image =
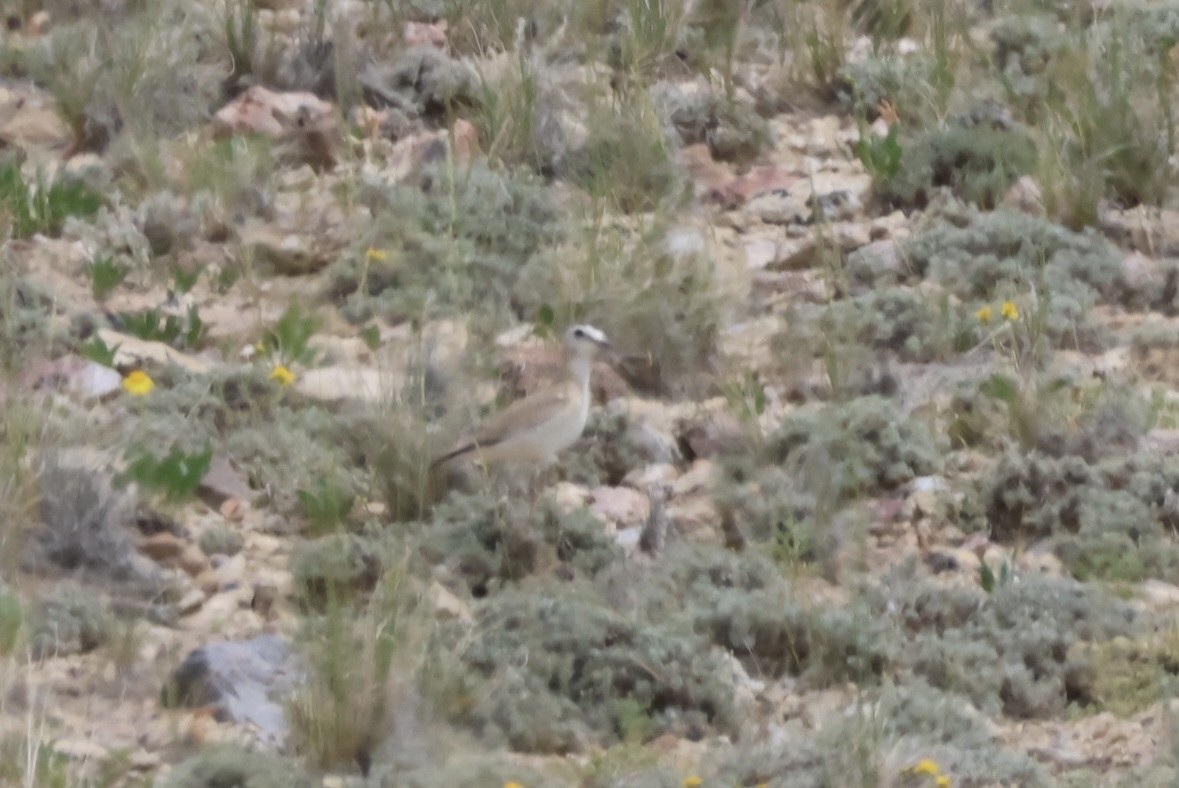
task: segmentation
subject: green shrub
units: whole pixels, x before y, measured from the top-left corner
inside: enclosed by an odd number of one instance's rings
[[[327,605],[345,602],[373,590],[383,573],[387,549],[378,535],[341,533],[325,536],[302,543],[293,551],[290,562],[296,599],[309,608],[320,609]]]
[[[933,434],[925,423],[904,414],[897,403],[878,396],[869,396],[794,413],[767,438],[767,448],[773,461],[797,470],[806,490],[827,501],[838,501],[895,490],[913,478],[931,473],[937,466],[939,454]]]
[[[1077,578],[1095,577],[1135,582],[1153,576],[1173,581],[1179,577],[1179,549],[1172,544],[1169,533],[1174,518],[1163,508],[1167,490],[1179,481],[1179,466],[1165,458],[1144,453],[1107,459],[1092,464],[1077,455],[1054,458],[1035,453],[1027,455],[1006,455],[978,487],[993,538],[1005,542],[1029,542],[1046,538]]]
[[[404,184],[367,194],[366,201],[374,213],[374,236],[366,245],[386,252],[377,260],[360,248],[332,268],[332,295],[346,300],[346,315],[360,323],[377,314],[393,323],[430,317],[471,313],[496,314],[513,308],[513,293],[526,263],[542,248],[559,241],[562,231],[558,210],[542,181],[524,173],[507,174],[477,164],[468,171],[448,172],[444,165],[426,172],[427,187],[422,191]]]
[[[820,322],[829,335],[852,338],[862,345],[892,354],[901,361],[923,363],[948,360],[957,352],[967,349],[977,341],[976,322],[944,294],[940,297],[905,287],[888,287],[832,303]]]
[[[929,131],[901,139],[902,154],[899,168],[894,177],[877,179],[874,183],[875,194],[891,207],[926,208],[938,188],[946,188],[963,201],[988,209],[997,205],[1017,178],[1033,171],[1036,161],[1036,146],[1026,134],[985,125],[952,125],[947,128]]]
[[[56,586],[34,604],[28,620],[30,650],[33,657],[37,659],[88,653],[103,645],[111,637],[113,621],[102,600],[91,592],[76,585],[64,583]]]
[[[1101,642],[1136,632],[1150,623],[1135,613],[1131,606],[1090,585],[1043,576],[1025,576],[1018,582],[997,586],[989,596],[980,589],[950,587],[929,582],[914,582],[910,572],[901,566],[890,578],[877,603],[879,613],[892,608],[909,644],[899,655],[905,666],[933,686],[944,691],[964,694],[985,714],[1003,713],[1018,718],[1043,718],[1059,716],[1070,704],[1085,707],[1094,701],[1094,678],[1089,660],[1076,646],[1083,642]]]
[[[18,164],[0,164],[0,211],[11,217],[13,235],[18,238],[26,238],[38,233],[56,235],[60,233],[67,217],[90,218],[103,206],[102,197],[80,181],[66,178],[49,181],[40,176],[33,182],[25,181]]]
[[[219,788],[230,785],[245,788],[310,788],[318,782],[301,769],[289,758],[251,751],[227,744],[207,748],[177,765],[163,783],[166,788]]]
[[[650,719],[650,736],[668,733],[695,738],[712,733],[733,733],[736,719],[731,686],[720,661],[696,639],[659,624],[643,623],[608,609],[582,589],[567,587],[559,591],[538,594],[536,589],[500,594],[489,600],[478,613],[478,630],[461,656],[478,688],[477,701],[463,721],[485,735],[501,737],[514,749],[532,752],[563,753],[620,741],[638,713]]]
[[[213,526],[202,532],[199,538],[199,546],[206,555],[219,555],[234,556],[243,549],[245,540],[241,532],[236,528],[225,526]]]
[[[749,162],[758,158],[773,142],[771,131],[766,121],[757,115],[754,107],[701,87],[694,91],[661,84],[655,89],[653,99],[657,110],[676,138],[680,146],[706,143],[714,159],[724,161]]]
[[[421,547],[423,557],[432,564],[444,564],[465,581],[474,596],[483,596],[508,581],[519,581],[528,576],[559,568],[591,577],[620,558],[621,552],[602,523],[587,511],[557,512],[548,501],[532,502],[518,498],[497,500],[485,493],[453,493],[434,507],[429,519],[423,523]]]
[[[950,206],[938,213],[907,242],[902,245],[901,252],[914,279],[929,278],[943,286],[960,300],[995,301],[1034,291],[1038,300],[1035,330],[1058,346],[1095,345],[1101,333],[1092,316],[1092,307],[1101,300],[1118,298],[1122,254],[1100,235],[1090,231],[1079,233],[1022,213],[1003,210],[987,213]]]

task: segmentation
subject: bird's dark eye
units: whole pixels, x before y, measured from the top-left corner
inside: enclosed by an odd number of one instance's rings
[[[573,331],[575,337],[581,338],[585,336],[584,329],[578,328]]]

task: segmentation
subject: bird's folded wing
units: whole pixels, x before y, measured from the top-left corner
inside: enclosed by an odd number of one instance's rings
[[[503,410],[492,416],[477,432],[472,442],[477,445],[488,446],[501,442],[513,435],[529,431],[553,419],[563,410],[574,406],[574,400],[578,393],[574,385],[565,384],[543,389],[513,403]]]

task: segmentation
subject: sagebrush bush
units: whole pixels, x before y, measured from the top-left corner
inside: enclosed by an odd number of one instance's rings
[[[1164,507],[1167,491],[1179,481],[1179,466],[1167,458],[1144,453],[1106,459],[1093,463],[1074,455],[1056,458],[1034,453],[1027,455],[1005,455],[989,476],[980,481],[979,491],[993,538],[1006,542],[1047,541],[1079,579],[1095,577],[1131,581],[1154,577],[1171,580],[1179,576],[1179,552],[1169,534],[1175,518]]]
[[[734,100],[705,87],[681,88],[662,83],[653,90],[653,100],[657,110],[680,146],[706,143],[714,159],[723,161],[748,162],[756,159],[772,144],[773,138],[768,123],[757,114],[753,106]]]
[[[958,198],[986,209],[995,208],[1018,177],[1032,172],[1035,166],[1036,149],[1031,139],[1024,132],[981,125],[954,125],[901,138],[902,153],[899,171],[895,176],[874,181],[874,193],[889,206],[909,208],[925,208],[938,189],[947,188]]]
[[[1094,587],[1068,579],[1034,575],[996,587],[989,596],[980,588],[954,588],[917,581],[902,570],[886,583],[891,591],[876,602],[882,612],[886,606],[894,610],[898,625],[904,629],[908,645],[900,655],[901,662],[935,688],[965,695],[985,714],[1003,713],[1017,718],[1042,718],[1060,715],[1071,704],[1083,707],[1094,701],[1094,678],[1089,660],[1075,646],[1083,642],[1098,642],[1133,633],[1150,624],[1128,604]]]
[[[1033,292],[1038,300],[1035,330],[1058,346],[1090,346],[1098,344],[1102,333],[1092,315],[1092,307],[1100,301],[1117,297],[1122,255],[1114,246],[1093,231],[1077,233],[1050,222],[1006,209],[985,213],[950,205],[946,207],[902,245],[901,254],[913,279],[931,278],[962,300],[995,301]]]
[[[773,461],[798,470],[804,480],[804,488],[828,501],[837,501],[894,490],[915,477],[932,473],[937,466],[939,455],[937,443],[928,425],[904,413],[896,402],[877,396],[867,396],[793,414],[767,438],[768,452]]]
[[[102,646],[112,635],[114,622],[102,599],[86,589],[70,583],[62,583],[52,588],[34,604],[28,618],[29,644],[32,657],[39,659],[88,653]]]
[[[629,727],[642,723],[652,737],[665,733],[695,738],[715,733],[733,733],[737,722],[731,684],[719,659],[695,638],[658,623],[643,623],[609,609],[575,586],[541,592],[536,588],[499,594],[486,602],[478,612],[477,636],[471,639],[461,657],[477,690],[475,705],[462,721],[488,737],[502,739],[514,749],[530,752],[567,753],[621,740]]]
[[[260,752],[254,752],[235,746],[221,745],[203,748],[200,752],[177,765],[162,783],[169,788],[215,788],[219,786],[234,785],[243,788],[310,788],[317,781],[290,759]]]
[[[559,570],[591,577],[620,558],[621,552],[600,521],[587,511],[558,512],[547,501],[531,502],[520,498],[497,499],[487,492],[463,493],[454,492],[435,506],[421,525],[421,549],[423,557],[431,564],[445,566],[464,581],[473,595],[480,597],[504,587],[504,583]]]
[[[423,190],[405,183],[372,190],[363,198],[374,215],[373,234],[366,246],[383,252],[378,256],[368,255],[365,248],[357,248],[333,267],[330,295],[345,301],[345,314],[357,323],[376,315],[392,322],[474,313],[491,314],[513,313],[515,290],[529,260],[540,251],[560,240],[564,232],[559,210],[541,180],[522,171],[507,173],[478,164],[467,170],[451,171],[443,164],[424,171]]]

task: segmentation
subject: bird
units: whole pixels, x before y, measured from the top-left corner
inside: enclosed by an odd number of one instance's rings
[[[494,415],[477,430],[472,438],[433,460],[432,468],[466,456],[475,456],[485,464],[520,462],[543,468],[554,462],[558,454],[575,443],[581,435],[587,422],[591,402],[590,381],[592,363],[598,352],[612,347],[602,330],[587,324],[569,326],[565,333],[566,367],[564,376],[513,403]]]

